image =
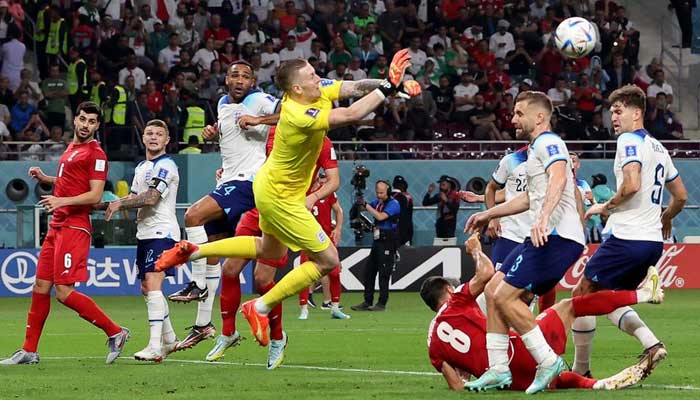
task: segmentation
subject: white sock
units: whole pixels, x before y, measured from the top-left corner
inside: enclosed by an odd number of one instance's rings
[[[489,363],[489,368],[497,372],[504,372],[509,369],[508,364],[509,359],[508,358],[509,338],[507,334],[493,333],[486,333],[486,345]]]
[[[480,309],[484,315],[488,315],[487,312],[487,304],[485,294],[482,292],[475,300]]]
[[[308,305],[304,304],[305,305],[300,305],[300,311],[303,312],[308,311]]]
[[[595,316],[576,317],[572,326],[572,333],[575,350],[573,371],[582,375],[590,370],[590,357],[592,350],[592,341],[595,333],[597,321]]]
[[[546,341],[539,326],[535,326],[535,328],[521,336],[521,338],[526,347],[531,354],[538,365],[545,366],[550,366],[556,361],[557,355]]]
[[[618,309],[608,315],[608,319],[621,330],[637,338],[641,343],[643,348],[646,349],[658,343],[659,340],[640,318],[636,311],[628,306],[618,308]]]
[[[208,298],[204,301],[198,303],[198,308],[196,321],[195,325],[200,326],[204,326],[210,323],[213,308],[213,304],[216,296],[216,292],[219,286],[221,274],[221,268],[220,263],[213,265],[206,265],[205,269],[206,273],[206,287],[208,288],[209,294]]]
[[[271,307],[270,307],[263,302],[261,297],[257,298],[254,304],[254,306],[257,312],[263,315],[267,315],[271,311]]]
[[[339,304],[338,302],[331,302],[331,311],[336,312],[340,311]]]
[[[149,321],[150,333],[149,347],[156,349],[160,349],[161,347],[163,324],[165,313],[163,303],[164,297],[162,291],[149,291],[145,297],[146,301],[148,317]]]
[[[168,303],[164,296],[162,300],[164,307],[165,315],[164,313],[163,327],[162,332],[163,342],[169,344],[175,342],[177,339],[169,314],[170,313]]]
[[[202,258],[200,259],[191,261],[192,269],[192,279],[201,290],[206,286],[206,258]],[[206,232],[203,226],[198,226],[194,227],[187,227],[185,228],[188,240],[193,243],[198,245],[206,243],[208,241]]]

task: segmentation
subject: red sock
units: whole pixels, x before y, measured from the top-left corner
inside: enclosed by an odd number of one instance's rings
[[[557,377],[554,383],[554,387],[558,389],[567,389],[586,388],[590,389],[598,381],[595,379],[587,378],[581,375],[568,371],[564,371]]]
[[[99,306],[89,297],[74,290],[67,296],[63,304],[77,312],[79,316],[89,322],[103,330],[109,338],[121,332],[121,327],[111,320]]]
[[[300,306],[307,305],[310,291],[308,287],[305,288],[299,292],[299,304]]]
[[[621,307],[631,305],[637,304],[637,296],[636,291],[619,291],[605,290],[572,298],[572,305],[576,317],[595,315],[605,315]]]
[[[331,295],[331,303],[339,303],[342,290],[342,287],[340,279],[340,268],[336,267],[328,274],[329,280],[329,287]]]
[[[43,329],[46,320],[50,311],[51,298],[49,294],[42,294],[33,292],[30,308],[27,318],[27,323],[24,344],[22,348],[28,352],[36,352]]]
[[[222,335],[229,336],[233,335],[236,329],[236,314],[241,303],[241,293],[240,278],[239,274],[234,277],[229,276],[224,273],[221,278],[220,306],[222,322]]]
[[[270,334],[270,338],[276,340],[280,340],[283,338],[282,319],[282,303],[280,302],[273,308],[268,315],[269,321]],[[258,293],[262,296],[275,286],[275,282],[273,281],[266,285],[258,287]]]
[[[551,290],[539,297],[538,306],[538,312],[541,313],[547,309],[553,306],[556,300],[556,288],[551,289]]]

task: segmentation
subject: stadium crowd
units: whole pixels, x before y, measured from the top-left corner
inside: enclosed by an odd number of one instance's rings
[[[201,128],[216,120],[215,103],[224,92],[225,73],[231,62],[243,59],[254,65],[260,90],[281,97],[273,79],[282,60],[307,58],[321,77],[349,80],[386,77],[388,61],[398,49],[409,46],[412,62],[409,74],[423,85],[423,96],[415,99],[392,98],[355,126],[330,131],[333,140],[514,140],[512,121],[513,100],[521,90],[537,89],[549,94],[556,106],[553,127],[565,140],[612,140],[606,98],[611,91],[629,82],[641,86],[650,98],[645,126],[658,139],[683,139],[683,128],[668,106],[673,102],[673,88],[665,81],[663,70],[657,59],[642,67],[639,60],[640,34],[622,6],[608,0],[350,0],[206,0],[116,0],[32,1],[0,0],[0,38],[2,42],[0,84],[0,159],[50,160],[60,155],[71,132],[72,110],[81,100],[95,100],[106,112],[108,125],[100,134],[112,159],[116,151],[139,143],[134,127],[140,132],[148,121],[158,117],[167,122],[173,135],[171,151],[198,153],[216,148],[202,143]],[[553,45],[553,32],[560,21],[571,16],[582,16],[595,23],[600,39],[594,53],[579,59],[564,59]],[[36,142],[13,146],[8,141]],[[36,50],[36,58],[25,55]],[[372,151],[371,145],[358,150]]]

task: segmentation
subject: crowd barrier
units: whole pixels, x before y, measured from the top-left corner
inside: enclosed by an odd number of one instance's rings
[[[425,277],[433,275],[456,276],[466,282],[474,273],[474,261],[459,247],[414,247],[402,249],[392,278],[391,289],[401,291],[418,291]],[[89,295],[141,295],[135,262],[135,248],[91,249],[88,264],[88,281],[78,285],[81,291]],[[662,286],[666,288],[700,288],[700,269],[696,268],[694,261],[700,259],[700,244],[669,244],[664,246],[664,252],[657,265],[660,274]],[[26,296],[30,294],[35,277],[39,249],[0,250],[0,296]],[[345,290],[356,291],[363,289],[362,279],[366,260],[370,252],[370,248],[352,247],[341,247],[339,251],[342,264],[341,282]],[[580,258],[569,270],[558,286],[560,290],[569,290],[573,288],[582,274],[586,263],[599,245],[588,245]],[[189,281],[191,276],[190,266],[186,265],[177,269],[175,275],[166,279],[163,289],[165,293],[173,292]],[[241,275],[243,293],[252,293],[252,269],[249,264]],[[278,272],[278,278],[300,262],[296,253],[287,266]]]

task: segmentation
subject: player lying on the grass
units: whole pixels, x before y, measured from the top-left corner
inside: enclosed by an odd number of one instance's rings
[[[76,312],[79,316],[105,332],[109,339],[107,344],[110,349],[105,363],[110,364],[117,359],[130,335],[129,330],[118,325],[89,297],[77,291],[75,287],[76,283],[88,281],[87,265],[92,230],[89,214],[100,202],[108,171],[107,157],[94,136],[100,126],[102,117],[100,109],[94,102],[83,102],[76,109],[74,121],[74,138],[60,159],[56,177],[45,175],[40,167],[30,167],[28,175],[42,183],[55,185],[53,195],[43,196],[39,204],[53,214],[48,233],[42,245],[37,264],[36,279],[32,291],[31,303],[27,318],[25,341],[21,349],[16,351],[10,358],[0,361],[0,365],[31,364],[40,362],[37,348],[51,305],[51,292],[53,288],[58,301]]]
[[[492,262],[481,250],[478,234],[473,234],[466,243],[467,252],[476,260],[476,274],[468,283],[455,287],[452,279],[440,277],[430,277],[423,282],[420,293],[427,306],[438,313],[429,326],[428,345],[430,361],[435,368],[442,373],[450,388],[454,390],[463,390],[470,374],[479,378],[489,367],[486,344],[486,317],[475,301],[493,275],[494,269]],[[556,353],[560,355],[565,351],[568,332],[575,318],[585,315],[603,315],[621,306],[643,303],[661,303],[664,291],[658,285],[658,275],[654,267],[650,267],[647,276],[639,289],[635,291],[604,291],[563,300],[538,316],[537,321],[545,337]],[[645,364],[636,364],[611,377],[599,380],[588,378],[572,372],[563,372],[549,385],[551,389],[579,388],[612,390],[628,387],[640,381],[645,375]],[[513,378],[510,390],[525,390],[533,379],[536,371],[536,363],[519,336],[511,330],[509,344],[511,351],[510,367]]]
[[[146,302],[148,319],[150,330],[150,339],[148,345],[142,350],[134,354],[135,360],[159,362],[175,350],[178,342],[170,319],[168,304],[162,292],[162,284],[166,274],[170,276],[174,275],[174,271],[158,272],[154,270],[154,262],[163,251],[173,246],[180,238],[180,230],[176,213],[176,200],[179,183],[179,174],[177,165],[166,152],[166,147],[170,140],[167,124],[161,120],[155,119],[147,122],[142,138],[146,153],[146,159],[137,165],[130,191],[130,195],[126,198],[109,203],[104,219],[109,222],[113,214],[119,211],[137,208],[137,239],[136,262],[138,269],[138,276],[141,281],[141,290]]]

